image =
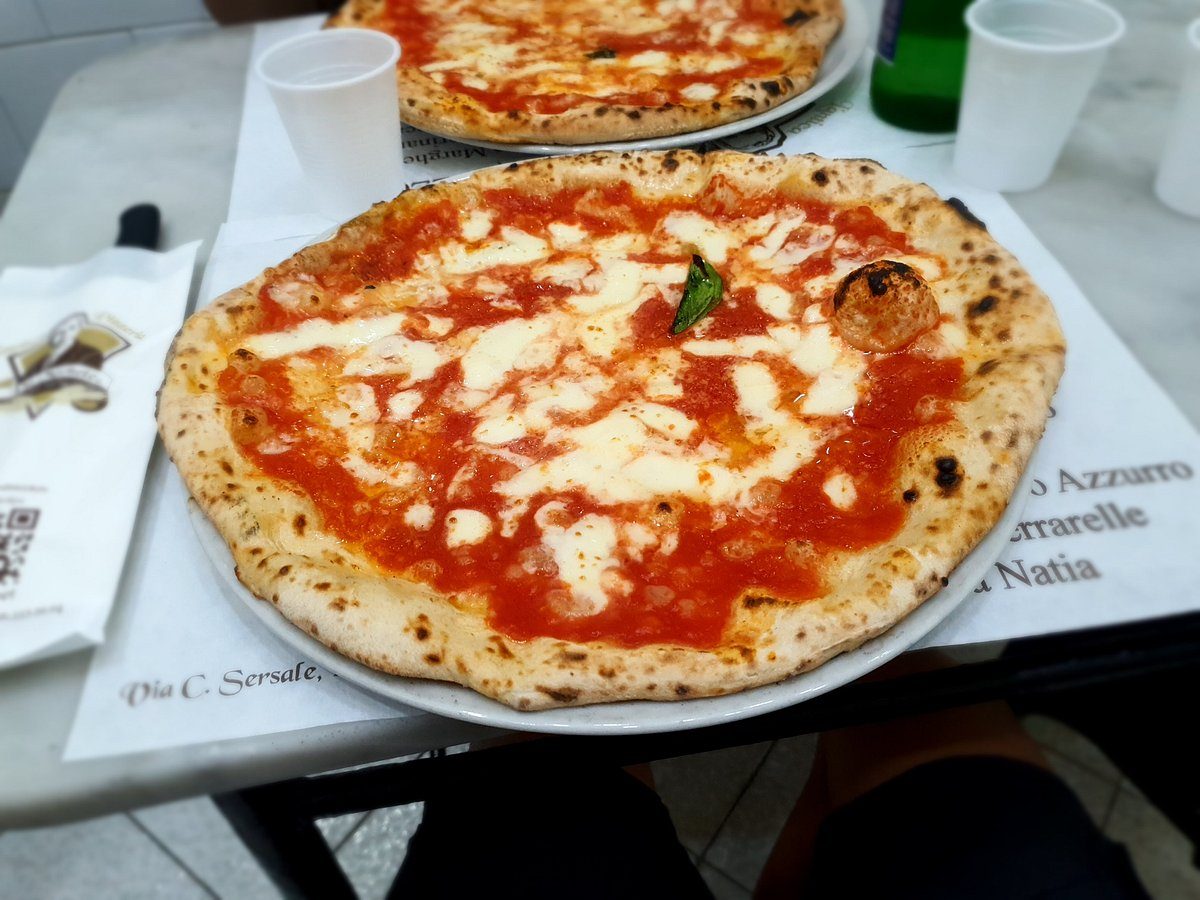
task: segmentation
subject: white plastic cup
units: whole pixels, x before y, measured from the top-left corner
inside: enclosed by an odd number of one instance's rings
[[[339,28],[302,35],[280,42],[261,55],[255,69],[269,89],[319,211],[340,222],[362,212],[378,201],[391,199],[403,189],[403,163],[396,70],[401,48],[393,37],[372,30]]]
[[[970,34],[953,167],[965,180],[982,187],[1003,191],[1022,191],[1037,187],[1048,179],[1089,91],[1096,80],[1109,47],[1125,33],[1125,22],[1117,12],[1095,0],[978,0],[967,9],[966,20]]]
[[[1200,19],[1193,21],[1187,31],[1189,57],[1172,128],[1168,135],[1164,152],[1155,183],[1155,193],[1165,205],[1186,215],[1200,217]]]

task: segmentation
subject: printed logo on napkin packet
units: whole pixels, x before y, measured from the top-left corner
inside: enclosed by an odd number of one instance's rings
[[[204,673],[191,674],[177,681],[165,681],[158,679],[127,682],[119,691],[121,699],[132,709],[149,701],[178,699],[193,700],[211,696],[232,697],[257,688],[288,685],[306,682],[317,683],[322,681],[323,671],[314,665],[301,660],[290,668],[260,672],[234,668],[212,677]]]
[[[12,376],[6,379],[7,372],[0,372],[0,413],[24,410],[33,420],[53,404],[68,404],[80,412],[97,412],[107,406],[111,377],[101,370],[106,361],[132,345],[135,336],[127,329],[128,337],[106,323],[94,320],[84,313],[73,313],[56,324],[46,336],[3,353],[4,361]]]

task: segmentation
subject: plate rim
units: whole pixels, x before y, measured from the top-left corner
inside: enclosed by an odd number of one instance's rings
[[[538,156],[575,155],[605,151],[663,150],[689,146],[722,139],[762,126],[794,114],[831,91],[847,78],[861,59],[870,42],[870,24],[861,0],[842,0],[845,16],[842,27],[827,49],[816,79],[805,91],[771,109],[745,118],[695,131],[650,138],[577,144],[528,143],[510,144],[454,135],[424,127],[410,126],[420,131],[460,143],[495,151]],[[835,45],[845,51],[827,73],[820,72]]]
[[[393,675],[374,670],[332,650],[283,616],[272,604],[257,597],[236,579],[232,551],[191,496],[187,501],[189,520],[227,598],[252,614],[277,639],[333,673],[387,701],[466,722],[517,731],[553,734],[595,735],[668,733],[746,719],[810,700],[860,678],[917,644],[971,596],[977,584],[1003,553],[1013,528],[1025,511],[1034,471],[1028,461],[1003,515],[948,575],[948,584],[883,633],[813,669],[773,683],[725,695],[673,701],[636,700],[520,712],[457,683]]]

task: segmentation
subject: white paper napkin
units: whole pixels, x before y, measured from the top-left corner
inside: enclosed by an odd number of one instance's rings
[[[151,463],[143,511],[136,528],[120,605],[113,617],[108,641],[95,652],[63,758],[70,760],[196,744],[372,719],[420,715],[416,711],[380,700],[348,684],[274,638],[226,593],[199,543],[187,513],[187,490],[165,454],[158,452]],[[296,251],[326,224],[317,216],[281,216],[256,222],[225,224],[218,235],[201,285],[199,307]]]
[[[129,248],[111,248],[78,265],[40,269],[10,267],[0,277],[0,549],[0,666],[10,666],[100,642],[125,557],[154,433],[154,398],[168,346],[183,317],[198,241],[164,254]]]

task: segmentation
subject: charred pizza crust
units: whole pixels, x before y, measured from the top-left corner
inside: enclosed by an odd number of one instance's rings
[[[466,181],[412,190],[344,225],[333,239],[309,248],[222,297],[186,322],[173,348],[159,402],[159,430],[192,495],[229,544],[242,582],[299,627],[346,656],[385,672],[458,682],[521,710],[635,699],[673,700],[730,693],[802,673],[886,630],[939,590],[946,577],[1000,517],[1042,432],[1051,398],[1063,368],[1065,345],[1052,306],[1021,266],[961,204],[889,172],[873,161],[672,151],[538,160],[477,173]],[[863,552],[830,555],[824,577],[831,590],[818,599],[794,604],[749,588],[742,591],[721,645],[710,650],[660,644],[632,648],[541,638],[518,642],[491,629],[480,597],[448,596],[380,569],[369,558],[321,529],[321,516],[309,500],[259,472],[241,455],[226,426],[229,413],[214,387],[231,343],[256,321],[259,289],[280,273],[320,272],[334,254],[361,245],[385,216],[410,213],[435,200],[465,201],[485,186],[532,190],[629,180],[645,193],[693,193],[719,174],[747,193],[774,192],[852,206],[865,204],[916,246],[944,256],[951,274],[937,284],[942,303],[960,311],[969,339],[964,352],[965,380],[954,423],[921,428],[906,438],[896,479],[910,513],[895,537]]]
[[[442,136],[508,143],[539,142],[569,144],[633,140],[686,133],[740,120],[769,110],[806,91],[813,83],[827,47],[840,30],[845,15],[840,0],[766,0],[777,12],[781,21],[788,20],[792,35],[790,54],[778,72],[770,76],[734,80],[712,99],[648,106],[617,105],[594,99],[557,113],[535,113],[519,109],[493,111],[466,93],[451,90],[415,66],[406,64],[402,53],[397,75],[401,118],[416,127]],[[381,21],[387,0],[350,0],[328,20],[326,27],[361,27],[385,30]]]

